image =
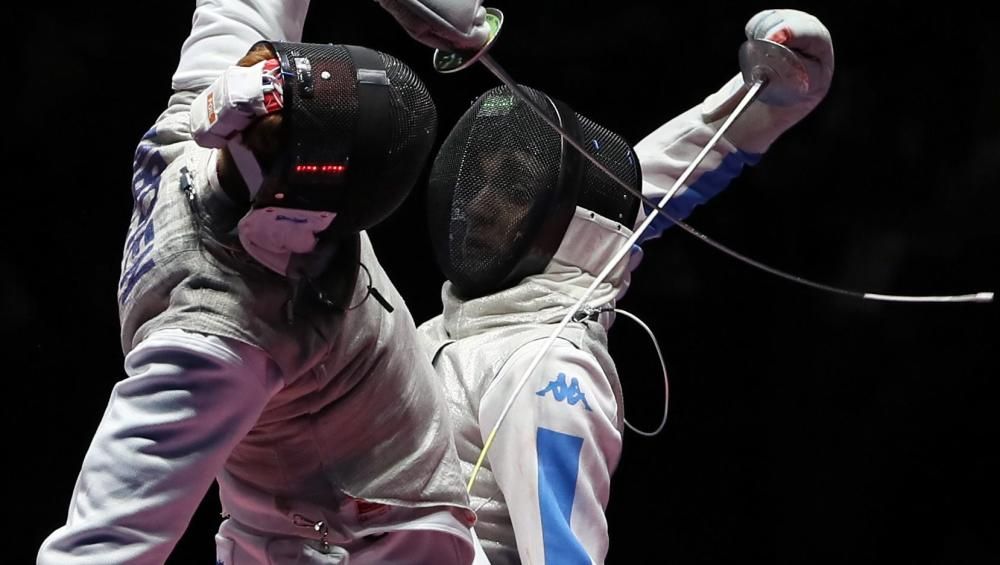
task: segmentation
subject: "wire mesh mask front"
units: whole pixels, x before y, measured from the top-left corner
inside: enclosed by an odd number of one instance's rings
[[[578,156],[534,111],[505,87],[499,87],[482,95],[462,117],[442,144],[431,171],[428,196],[431,238],[437,261],[457,292],[466,298],[482,296],[516,284],[523,277],[543,270],[557,249],[574,210],[580,170]],[[525,87],[527,94],[559,124],[568,114],[575,123],[575,114],[558,110],[557,103],[538,91]]]

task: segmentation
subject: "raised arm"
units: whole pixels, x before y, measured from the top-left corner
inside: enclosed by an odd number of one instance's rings
[[[178,90],[195,90],[208,86],[225,69],[238,61],[254,43],[262,39],[285,41],[300,41],[310,0],[198,0],[192,20],[192,32],[182,45],[180,61],[172,79],[173,89]]]
[[[814,16],[795,10],[765,10],[752,17],[744,28],[747,38],[769,40],[784,44],[799,55],[807,70],[809,85],[808,91],[799,98],[786,105],[770,105],[756,100],[737,120],[675,195],[668,202],[667,213],[680,220],[686,218],[696,207],[722,192],[746,165],[755,165],[778,137],[811,112],[826,94],[832,78],[834,63],[832,40],[826,27]],[[643,194],[655,202],[659,201],[717,131],[746,91],[742,74],[737,74],[718,91],[707,97],[704,102],[679,115],[650,134],[636,145],[635,150],[640,159],[643,175]],[[658,236],[674,222],[658,215],[643,238],[650,239]],[[636,226],[646,217],[641,214]]]

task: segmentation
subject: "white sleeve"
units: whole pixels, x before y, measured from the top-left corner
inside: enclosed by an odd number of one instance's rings
[[[719,120],[706,124],[703,105],[698,105],[667,122],[640,141],[635,147],[640,162],[643,179],[642,194],[657,204],[719,129]],[[724,136],[668,202],[665,211],[677,220],[683,220],[693,212],[694,208],[722,192],[746,165],[755,165],[762,155],[741,150]],[[645,241],[659,236],[674,223],[658,213],[640,241]],[[640,225],[651,209],[645,204],[635,225]],[[720,92],[731,90],[732,85],[727,84]]]
[[[508,506],[521,560],[531,564],[603,563],[608,549],[608,531],[604,511],[608,502],[611,475],[620,458],[622,443],[618,404],[610,383],[594,358],[558,339],[522,390],[498,432],[488,456],[490,465]],[[482,399],[479,414],[481,431],[485,439],[527,367],[547,340],[528,343],[516,352],[502,369]]]
[[[182,46],[180,61],[172,80],[174,90],[195,90],[208,86],[224,69],[235,64],[259,39],[300,42],[310,0],[198,0],[192,21],[192,31]]]
[[[125,357],[125,368],[128,378],[116,384],[103,417],[85,457],[72,497],[66,524],[51,534],[43,543],[36,558],[39,565],[95,565],[164,563],[235,444],[251,429],[265,404],[282,383],[276,367],[262,350],[235,341],[177,330],[154,332]]]

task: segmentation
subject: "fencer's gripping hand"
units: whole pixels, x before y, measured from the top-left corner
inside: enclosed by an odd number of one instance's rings
[[[830,86],[834,69],[834,52],[830,32],[816,17],[802,11],[787,9],[761,10],[746,23],[745,32],[748,39],[765,39],[784,45],[798,55],[807,72],[808,87],[797,99],[786,100],[780,105],[755,101],[733,125],[725,136],[738,148],[749,153],[763,153],[783,133],[810,113],[824,98]],[[747,90],[742,74],[738,74],[719,91],[707,98],[703,105],[703,115],[706,122],[721,121],[727,116]]]
[[[375,0],[378,4],[392,15],[398,22],[413,38],[430,47],[450,52],[474,51],[486,44],[490,31],[485,19],[486,13],[481,0]]]

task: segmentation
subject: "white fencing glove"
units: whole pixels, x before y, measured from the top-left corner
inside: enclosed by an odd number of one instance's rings
[[[376,2],[392,15],[413,38],[430,47],[448,52],[474,51],[485,45],[489,37],[490,29],[485,20],[486,10],[481,6],[483,0],[376,0]]]
[[[788,9],[773,9],[759,12],[748,21],[744,32],[749,39],[765,39],[784,45],[796,53],[805,67],[808,79],[808,88],[799,98],[781,106],[755,101],[734,123],[724,136],[738,148],[749,153],[762,154],[784,132],[811,112],[825,96],[829,88],[834,70],[834,56],[831,36],[828,30],[816,17],[804,12]],[[706,99],[701,107],[705,122],[722,122],[748,90],[741,73],[737,74],[720,90]]]

